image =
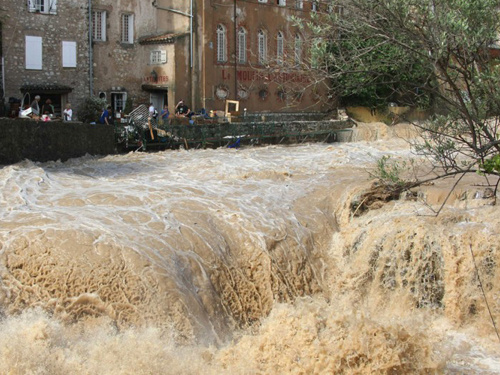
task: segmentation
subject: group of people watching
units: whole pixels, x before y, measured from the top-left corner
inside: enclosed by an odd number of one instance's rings
[[[170,112],[167,104],[166,103],[160,113],[158,113],[153,104],[152,101],[149,106],[149,117],[153,119],[157,120],[158,124],[161,125],[167,123],[170,116]],[[186,105],[182,99],[181,99],[176,106],[173,114],[177,117],[186,117],[190,119],[195,113]]]
[[[41,99],[40,95],[36,95],[34,99],[30,105],[32,116],[35,120],[41,118],[48,121],[55,117],[55,109],[52,103],[51,99],[47,99],[40,109],[39,103]],[[73,112],[71,108],[71,104],[67,103],[65,108],[62,113],[64,121],[71,121],[73,116]]]
[[[30,106],[32,111],[32,117],[38,119],[42,117],[50,119],[55,116],[55,109],[52,103],[51,99],[47,99],[40,109],[40,95],[36,95]],[[175,107],[174,113],[176,117],[185,117],[191,120],[193,115],[198,115],[207,118],[211,117],[204,108],[198,113],[196,113],[189,108],[181,98]],[[170,116],[169,106],[165,104],[163,109],[158,113],[151,101],[149,108],[149,117],[156,120],[160,126],[167,123]],[[107,105],[102,111],[98,121],[101,124],[105,124],[109,125],[113,123],[111,105]],[[72,121],[73,115],[73,111],[70,103],[67,103],[62,113],[63,121]]]

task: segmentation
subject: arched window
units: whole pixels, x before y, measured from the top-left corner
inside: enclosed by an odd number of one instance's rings
[[[284,56],[284,37],[282,32],[280,30],[277,35],[277,63],[281,65],[285,61],[283,60]]]
[[[217,27],[216,31],[217,35],[217,61],[220,62],[226,62],[227,60],[227,34],[226,29],[224,25],[219,24]]]
[[[247,63],[247,31],[242,27],[240,27],[238,31],[238,63],[243,64]]]
[[[259,63],[263,65],[267,62],[267,36],[264,30],[260,29],[258,33],[258,50],[259,56],[258,54]]]
[[[301,39],[300,35],[296,34],[295,37],[294,56],[296,66],[297,65],[301,63],[302,53],[302,37]]]

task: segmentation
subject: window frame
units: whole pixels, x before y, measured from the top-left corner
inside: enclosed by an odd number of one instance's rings
[[[218,63],[223,63],[227,62],[227,28],[222,24],[218,24],[216,28],[217,43],[216,44],[216,59]]]
[[[123,44],[133,44],[134,42],[134,15],[130,13],[124,13],[121,15],[120,34],[120,42]]]
[[[28,10],[28,11],[32,13],[49,14],[57,14],[57,0],[27,0]]]
[[[241,64],[246,64],[247,62],[247,37],[248,33],[246,29],[244,27],[240,26],[238,30],[238,54],[237,52],[238,59],[238,63]]]
[[[303,42],[302,37],[298,34],[295,35],[294,54],[294,59],[295,65],[299,65],[302,61],[302,56]]]
[[[277,46],[276,54],[276,58],[277,64],[282,65],[284,64],[284,34],[282,31],[278,31],[277,36],[277,43],[276,48]]]
[[[261,29],[258,32],[258,60],[259,64],[264,65],[267,63],[268,59],[268,54],[267,56],[268,51],[267,44],[267,34],[265,30]]]
[[[150,65],[159,65],[167,63],[167,51],[165,50],[153,50],[151,51],[150,52]]]
[[[93,41],[103,42],[106,41],[107,36],[106,33],[106,29],[107,15],[106,11],[100,10],[94,10],[92,17],[92,35]],[[100,38],[98,38],[98,32],[99,30]]]
[[[116,114],[125,109],[128,93],[125,91],[111,91],[110,94],[112,105],[113,114],[114,114],[116,118]],[[118,99],[118,96],[121,96],[121,99]]]

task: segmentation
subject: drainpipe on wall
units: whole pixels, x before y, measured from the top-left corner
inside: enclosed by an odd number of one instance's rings
[[[238,90],[237,89],[238,85],[237,78],[238,58],[237,53],[238,55],[237,44],[237,15],[236,0],[234,0],[234,52],[234,68],[234,96],[234,100],[237,100],[237,94]]]
[[[202,41],[201,45],[202,45],[201,51],[202,55],[202,62],[201,60],[202,68],[202,108],[206,108],[206,64],[205,57],[206,59],[205,44],[205,2],[202,1],[202,34],[201,32],[202,37]]]
[[[5,97],[5,59],[2,55],[2,62],[1,60],[2,68],[2,73],[1,71],[2,77],[2,90],[3,98],[0,99],[4,99]]]
[[[194,87],[194,79],[193,74],[194,76],[193,67],[193,0],[190,0],[190,70],[191,88],[190,86],[191,94],[191,104],[194,108],[195,103],[196,103],[194,95],[195,90]]]
[[[89,14],[88,18],[89,30],[89,96],[92,97],[93,95],[93,48],[92,44],[93,40],[92,29],[92,10],[91,1],[93,0],[88,0],[88,10]]]

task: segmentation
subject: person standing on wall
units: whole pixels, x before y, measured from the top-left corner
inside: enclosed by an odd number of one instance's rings
[[[177,115],[181,115],[185,114],[185,112],[187,105],[186,107],[182,98],[178,103],[175,108],[175,114]]]
[[[168,107],[169,106],[165,104],[164,107],[161,112],[160,115],[159,125],[163,125],[167,123],[170,113]]]
[[[33,101],[30,106],[32,110],[32,113],[34,117],[39,117],[40,115],[40,109],[39,105],[40,97],[39,95],[36,95],[34,100]]]
[[[55,114],[54,105],[53,107],[51,99],[47,99],[45,103],[42,107],[42,115],[48,115],[51,117]]]
[[[158,113],[153,104],[154,103],[150,103],[149,110],[149,117],[153,119],[156,119],[158,114]]]
[[[65,122],[73,121],[72,120],[72,114],[73,112],[71,108],[71,104],[67,102],[66,107],[63,112],[63,118]]]
[[[99,121],[101,124],[105,124],[109,125],[109,111],[111,110],[111,106],[108,105],[107,108],[103,109],[103,111],[100,117]]]

